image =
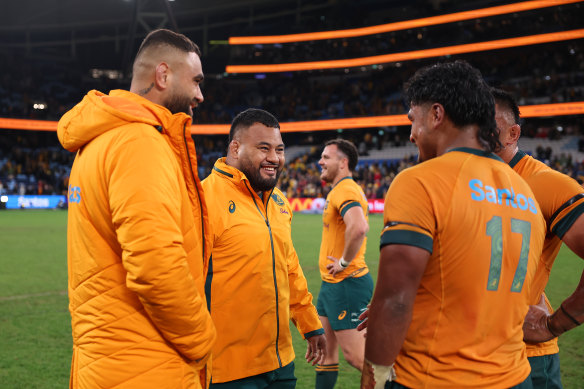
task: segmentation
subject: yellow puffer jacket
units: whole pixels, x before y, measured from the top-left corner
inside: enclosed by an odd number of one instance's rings
[[[203,180],[203,187],[208,198],[210,226],[213,240],[212,255],[206,285],[207,299],[217,331],[217,342],[213,349],[212,383],[218,383],[236,380],[274,370],[289,364],[295,358],[289,325],[291,319],[305,338],[324,333],[316,310],[291,239],[292,210],[287,200],[277,188],[263,196],[263,200],[252,190],[248,180],[242,172],[226,164],[223,157],[217,161],[210,176]]]
[[[208,265],[209,247],[207,212],[197,172],[194,144],[190,134],[190,116],[181,113],[173,115],[167,109],[128,91],[115,90],[108,95],[93,90],[59,121],[58,138],[67,150],[78,152],[70,175],[68,229],[68,288],[74,345],[70,384],[72,388],[197,388],[207,387],[206,366],[216,336],[204,295],[204,282]]]

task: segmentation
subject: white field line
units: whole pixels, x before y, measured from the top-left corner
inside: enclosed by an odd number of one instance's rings
[[[39,297],[49,296],[56,295],[66,295],[67,291],[65,290],[61,290],[63,291],[55,291],[39,293],[26,294],[9,296],[0,296],[0,302],[4,301],[8,301],[21,300]]]

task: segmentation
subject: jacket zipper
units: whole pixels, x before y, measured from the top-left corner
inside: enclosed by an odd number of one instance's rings
[[[266,202],[265,209],[265,217],[262,213],[255,199],[253,192],[249,187],[246,180],[244,181],[247,188],[258,211],[264,220],[268,228],[270,238],[272,257],[273,276],[275,292],[276,300],[276,322],[277,326],[276,339],[276,353],[280,369],[282,365],[281,359],[279,353],[279,300],[278,287],[276,275],[275,250],[273,238],[270,224],[269,222],[267,213],[268,209],[268,204],[271,196],[273,192],[273,188],[269,194]]]
[[[188,145],[186,137],[186,122],[183,126],[183,138],[187,154],[187,159],[189,164],[189,168],[193,182],[196,190],[197,196],[199,202],[201,218],[202,243],[202,252],[203,264],[205,260],[205,233],[204,220],[203,207],[201,198],[198,187],[196,183],[196,179],[194,174],[189,152]]]
[[[185,146],[190,173],[193,180],[193,184],[196,190],[197,196],[199,202],[199,206],[201,219],[202,243],[202,252],[203,266],[205,259],[205,238],[204,215],[202,201],[197,184],[192,165],[190,157],[186,135],[186,122],[183,126],[183,139]],[[203,389],[207,389],[207,374],[208,364],[205,364],[204,369],[204,380],[201,384]],[[208,308],[210,313],[210,304],[208,301]]]

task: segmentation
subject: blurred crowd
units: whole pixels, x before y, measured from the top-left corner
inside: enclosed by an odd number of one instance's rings
[[[456,56],[413,60],[346,69],[260,74],[225,74],[222,69],[211,71],[204,65],[214,61],[212,49],[202,57],[206,76],[203,86],[205,101],[196,112],[195,123],[229,123],[238,112],[249,107],[261,107],[271,112],[281,121],[311,120],[365,116],[404,114],[408,106],[402,96],[403,83],[419,68],[439,61],[460,58]],[[273,63],[326,60],[361,57],[494,40],[528,35],[579,29],[584,16],[584,6],[578,3],[505,15],[354,38],[315,41],[273,45],[231,45],[229,64],[250,63]],[[63,113],[80,100],[88,90],[95,89],[106,92],[112,89],[129,87],[129,75],[119,70],[91,69],[79,63],[56,61],[52,59],[25,60],[9,53],[0,53],[0,117],[58,120]],[[584,100],[584,43],[576,39],[490,51],[464,54],[464,58],[481,70],[489,84],[508,90],[524,105],[576,101]],[[323,20],[304,19],[303,31],[311,31],[324,28],[343,28],[334,24],[334,15],[329,15]],[[381,11],[360,15],[365,26],[391,21],[397,16]],[[263,28],[277,32],[277,25]],[[251,29],[247,34],[267,33]],[[360,6],[355,6],[355,13],[359,14]],[[412,13],[412,7],[405,7]]]
[[[403,84],[418,68],[443,60],[452,60],[458,57],[420,59],[358,68],[266,74],[228,74],[216,70],[209,72],[205,65],[217,62],[211,50],[202,57],[206,76],[203,88],[205,101],[195,112],[195,123],[230,123],[236,114],[249,107],[259,107],[271,112],[282,122],[384,115],[406,114],[408,108],[402,94]],[[283,44],[230,46],[229,63],[234,64],[273,63],[327,60],[361,57],[494,40],[528,35],[579,29],[584,19],[584,5],[575,3],[549,8],[354,38]],[[129,89],[129,77],[120,70],[91,69],[79,63],[50,59],[27,60],[9,52],[0,52],[0,117],[57,120],[91,89],[107,92],[113,89]],[[584,43],[577,39],[552,43],[465,54],[464,58],[480,69],[488,83],[511,92],[521,105],[584,101]],[[68,174],[74,156],[61,148],[54,135],[1,130],[0,135],[0,193],[23,194],[66,193]],[[382,7],[367,7],[358,2],[339,2],[337,7],[327,7],[325,12],[316,11],[302,16],[298,25],[283,25],[275,20],[252,24],[240,31],[240,35],[259,35],[340,29],[374,25],[423,17],[432,14],[458,12],[468,7],[464,2],[428,1],[416,0],[407,7],[397,1],[389,2]],[[286,145],[305,145],[310,151],[290,157],[280,182],[281,189],[290,197],[325,197],[329,188],[320,181],[318,162],[324,135],[284,135]],[[369,198],[383,198],[395,174],[414,163],[415,155],[400,160],[384,160],[360,163],[354,175]],[[584,135],[584,119],[579,115],[526,121],[522,128],[522,136],[553,140],[568,135]],[[408,140],[407,127],[367,129],[353,132],[352,139],[363,158],[371,151],[403,146]],[[227,146],[224,137],[195,136],[198,152],[200,177],[208,175],[216,159],[224,154]],[[539,159],[581,181],[583,164],[572,160],[569,154],[554,155],[544,147],[533,152]],[[340,17],[334,13],[351,14],[353,18]],[[338,134],[322,132],[330,139]],[[584,138],[580,146],[584,152]]]
[[[65,150],[58,144],[55,133],[4,131],[0,133],[0,194],[34,195],[51,194],[63,195],[67,193],[69,175],[75,154]],[[306,145],[295,155],[289,155],[285,168],[280,177],[279,187],[289,198],[310,197],[326,197],[331,187],[320,179],[320,168],[318,164],[322,150],[322,145],[328,139],[335,138],[337,134],[329,132],[323,132],[316,137],[312,136],[300,143],[298,135],[283,134],[285,143],[290,147]],[[395,176],[402,170],[415,164],[418,155],[408,155],[401,159],[389,159],[369,160],[365,158],[370,151],[399,147],[405,143],[389,141],[387,136],[374,137],[371,132],[351,132],[351,135],[342,136],[360,146],[360,160],[354,173],[354,179],[361,185],[368,199],[383,199]],[[541,143],[533,152],[533,156],[555,169],[573,177],[582,184],[584,180],[584,161],[575,161],[569,153],[554,154],[550,146],[546,146],[546,139],[542,138]],[[227,145],[225,136],[208,136],[196,135],[195,139],[198,162],[198,173],[201,179],[208,176],[217,158],[224,156]],[[584,153],[584,138],[580,139],[580,147]]]
[[[54,133],[40,134],[34,134],[16,131],[1,131],[0,136],[0,194],[33,195],[67,194],[70,169],[75,155],[63,149],[58,143]]]
[[[538,34],[542,34],[581,28],[581,22],[584,18],[584,8],[579,4],[568,4],[562,6],[494,16],[486,18],[465,20],[454,23],[442,24],[414,29],[407,29],[359,37],[274,44],[239,45],[232,48],[230,52],[230,64],[264,64],[287,63],[354,58],[458,45]],[[386,24],[394,20],[397,16],[388,9],[377,9],[376,15],[366,14],[362,15],[362,25]],[[342,20],[347,18],[323,15],[317,20],[312,20],[312,25],[304,31],[316,31],[323,30],[323,25],[331,19]],[[329,23],[328,30],[342,29],[344,27]],[[350,12],[363,13],[359,6]],[[249,30],[248,35],[265,35],[261,33],[256,34]],[[412,14],[409,18],[416,19],[420,17]],[[405,20],[403,15],[399,14],[399,20]],[[304,22],[310,26],[309,21]]]

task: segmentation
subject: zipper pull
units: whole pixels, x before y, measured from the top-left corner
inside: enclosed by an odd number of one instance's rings
[[[269,221],[266,217],[265,221],[268,228],[270,227]]]

